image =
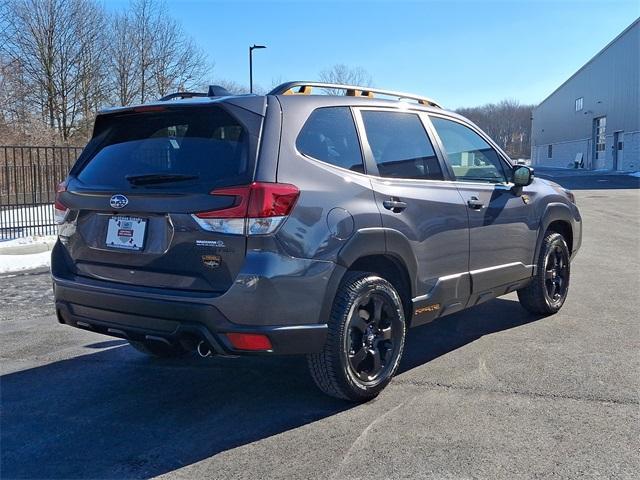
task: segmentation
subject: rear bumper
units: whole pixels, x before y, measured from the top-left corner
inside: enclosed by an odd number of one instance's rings
[[[54,279],[56,313],[60,323],[103,334],[139,341],[156,341],[174,344],[180,343],[194,346],[200,341],[205,341],[218,355],[263,354],[302,354],[320,352],[326,341],[327,324],[244,326],[231,323],[214,306],[198,303],[166,300],[109,292],[107,288],[88,288],[60,279]],[[273,348],[269,351],[253,352],[234,349],[225,333],[256,333],[268,336]]]
[[[223,355],[254,353],[235,349],[227,338],[226,333],[253,333],[267,335],[273,348],[260,354],[304,354],[322,351],[326,338],[327,328],[323,311],[326,296],[333,298],[329,287],[339,270],[335,263],[294,258],[271,252],[249,252],[242,270],[229,290],[222,294],[143,287],[78,276],[59,241],[53,249],[51,267],[57,316],[61,323],[109,335],[135,340],[155,340],[170,343],[205,340],[216,353]]]

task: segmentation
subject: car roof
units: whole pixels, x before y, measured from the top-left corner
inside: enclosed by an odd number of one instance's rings
[[[341,95],[310,94],[310,95],[235,95],[217,97],[195,97],[165,101],[157,101],[127,106],[105,108],[100,110],[98,115],[106,115],[147,108],[151,110],[155,107],[198,106],[211,105],[229,103],[261,115],[265,115],[266,99],[270,97],[276,97],[285,108],[295,108],[295,104],[311,104],[311,108],[316,108],[332,106],[344,106],[386,108],[426,112],[464,118],[454,112],[438,107],[423,105],[413,102],[380,98],[357,97]]]
[[[168,95],[157,101],[123,107],[105,108],[98,113],[102,115],[147,108],[151,110],[157,107],[204,105],[220,103],[229,103],[261,115],[265,114],[267,98],[273,96],[277,97],[281,104],[288,108],[300,103],[317,108],[324,106],[347,106],[393,108],[397,108],[437,113],[445,113],[462,118],[456,114],[443,109],[440,105],[428,98],[412,94],[363,86],[348,85],[301,81],[285,82],[276,87],[266,95],[255,95],[251,94],[235,95],[230,94],[224,88],[217,86],[210,86],[208,93],[194,92],[179,92]],[[326,94],[316,94],[319,90],[323,92],[340,90],[344,91],[344,95]],[[395,97],[391,99],[383,97]]]

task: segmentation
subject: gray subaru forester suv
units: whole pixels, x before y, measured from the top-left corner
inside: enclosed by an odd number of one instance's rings
[[[217,86],[204,93],[176,93],[151,104],[105,110],[97,116],[92,138],[58,190],[55,206],[60,235],[51,257],[57,317],[61,323],[103,334],[126,338],[135,349],[154,356],[177,357],[196,351],[202,356],[252,354],[305,354],[313,380],[326,394],[354,401],[372,399],[391,381],[402,356],[407,328],[417,326],[516,290],[523,308],[538,314],[553,314],[563,306],[569,288],[570,262],[581,245],[581,219],[571,191],[533,176],[532,168],[512,164],[506,154],[475,125],[424,97],[364,87],[290,81],[264,96],[230,94]]]

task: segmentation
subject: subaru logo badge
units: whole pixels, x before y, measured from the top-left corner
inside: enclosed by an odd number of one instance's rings
[[[124,207],[128,204],[128,200],[127,197],[121,194],[115,194],[117,195],[113,195],[110,199],[110,206],[113,208],[120,209]]]

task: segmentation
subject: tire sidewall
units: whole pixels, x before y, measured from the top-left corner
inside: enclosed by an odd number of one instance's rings
[[[401,299],[393,286],[387,280],[375,275],[366,275],[355,280],[348,285],[349,297],[347,308],[342,309],[340,316],[341,323],[340,334],[336,347],[338,351],[336,353],[339,360],[339,367],[342,375],[338,376],[344,380],[347,389],[364,398],[370,398],[375,396],[387,386],[397,371],[403,353],[406,334],[406,323]],[[347,358],[347,354],[345,350],[346,338],[349,332],[347,326],[349,319],[358,305],[358,301],[362,296],[373,293],[387,297],[392,303],[400,320],[402,326],[399,340],[400,345],[392,366],[383,378],[373,384],[365,384],[355,376],[350,367]]]

